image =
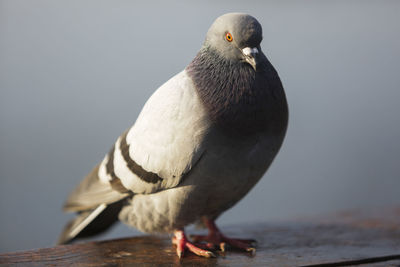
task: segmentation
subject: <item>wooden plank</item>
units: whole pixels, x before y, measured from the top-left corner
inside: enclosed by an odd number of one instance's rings
[[[252,257],[248,254],[236,251],[229,251],[224,254],[220,253],[217,258],[211,259],[201,258],[188,253],[183,260],[178,259],[168,237],[158,236],[147,236],[105,241],[81,243],[27,251],[0,254],[0,266],[106,266],[155,265],[208,266],[310,266],[318,264],[322,266],[347,266],[359,264],[374,266],[400,266],[400,209],[392,209],[382,212],[347,212],[328,217],[298,220],[294,222],[278,222],[266,224],[257,224],[229,227],[224,229],[227,234],[238,237],[249,237],[257,239],[259,243],[256,255]]]

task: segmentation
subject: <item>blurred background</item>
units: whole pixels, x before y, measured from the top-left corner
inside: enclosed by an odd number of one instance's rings
[[[400,205],[400,67],[400,1],[203,1],[196,3],[180,1],[131,1],[77,0],[63,1],[41,0],[0,0],[0,252],[52,246],[63,226],[72,215],[62,214],[61,207],[68,194],[87,173],[99,162],[118,136],[133,123],[146,100],[161,84],[184,68],[197,53],[211,24],[218,15],[235,11],[250,13],[261,22],[264,33],[263,50],[279,72],[287,93],[290,110],[290,122],[286,140],[281,151],[265,177],[242,201],[219,219],[220,225],[287,220],[299,217],[329,214],[342,210],[386,207]],[[140,234],[121,224],[101,239]]]

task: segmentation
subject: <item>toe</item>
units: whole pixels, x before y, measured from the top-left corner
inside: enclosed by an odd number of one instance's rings
[[[255,253],[255,247],[249,242],[245,242],[250,240],[238,239],[229,238],[224,236],[223,236],[223,241],[228,245],[231,247],[242,250],[250,252],[253,256]]]
[[[186,248],[190,251],[199,256],[207,257],[208,258],[212,257],[216,257],[215,254],[210,251],[202,249],[196,246],[189,242],[186,243]]]

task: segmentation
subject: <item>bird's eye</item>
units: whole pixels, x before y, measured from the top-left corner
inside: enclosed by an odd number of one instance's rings
[[[232,42],[233,40],[233,39],[232,35],[228,32],[229,33],[226,33],[225,37],[228,42]]]

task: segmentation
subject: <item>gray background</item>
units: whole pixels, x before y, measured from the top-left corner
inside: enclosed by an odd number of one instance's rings
[[[238,204],[219,219],[221,225],[251,222],[281,220],[358,208],[367,208],[400,205],[400,143],[398,139],[400,135],[400,72],[400,1],[205,1],[189,4],[183,1],[138,2],[130,1],[56,1],[0,0],[0,252],[51,246],[70,215],[62,214],[61,207],[68,193],[103,156],[120,133],[133,123],[145,101],[157,87],[186,66],[196,54],[208,28],[216,17],[226,12],[239,11],[250,13],[260,20],[264,30],[263,49],[279,72],[285,87],[290,107],[290,123],[287,138],[281,151],[265,178]],[[139,234],[121,225],[102,238]]]

